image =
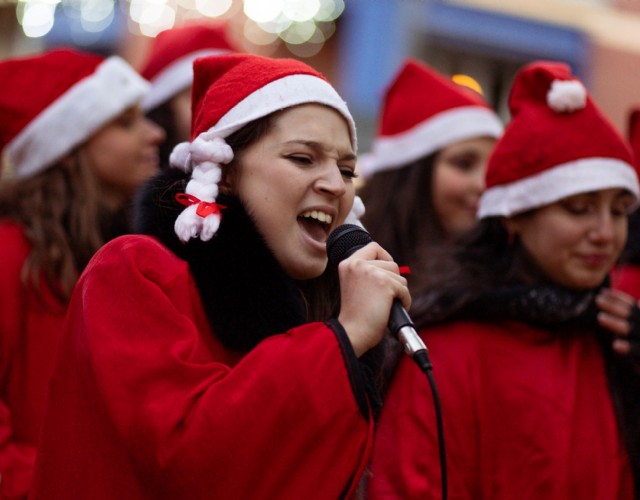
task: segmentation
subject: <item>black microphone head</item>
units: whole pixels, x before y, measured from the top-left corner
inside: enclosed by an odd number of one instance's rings
[[[369,233],[360,226],[353,224],[343,224],[335,229],[329,236],[326,243],[328,259],[331,264],[336,265],[341,261],[348,257],[356,251],[374,240]]]

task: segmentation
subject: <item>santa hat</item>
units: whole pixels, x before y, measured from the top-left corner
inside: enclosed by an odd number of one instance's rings
[[[636,106],[629,113],[627,125],[628,125],[627,130],[628,140],[632,150],[636,164],[636,166],[640,167],[640,106]]]
[[[360,158],[359,165],[363,176],[367,177],[378,171],[397,169],[411,162],[435,152],[452,143],[482,136],[498,138],[502,134],[503,126],[497,115],[477,93],[454,83],[427,66],[415,60],[408,59],[388,88],[385,95],[379,133],[373,142],[371,153]]]
[[[563,198],[581,193],[611,188],[627,189],[638,198],[639,190],[637,173],[633,165],[632,153],[622,136],[596,106],[583,85],[571,72],[566,64],[551,62],[536,62],[524,67],[517,75],[512,88],[509,101],[512,119],[489,159],[486,176],[486,189],[481,198],[477,217],[510,216],[555,202]]]
[[[235,51],[226,36],[226,24],[215,24],[193,23],[160,32],[154,40],[148,57],[141,71],[141,75],[152,83],[152,89],[143,102],[143,110],[148,111],[157,107],[191,85],[193,80],[193,72],[192,65],[194,60],[199,57],[224,54]]]
[[[341,114],[349,125],[352,145],[356,150],[356,136],[355,123],[345,103],[324,76],[302,62],[291,59],[275,59],[246,54],[230,54],[220,56],[197,59],[194,64],[194,81],[192,95],[192,121],[191,142],[179,143],[170,156],[170,164],[191,173],[191,178],[179,200],[187,206],[176,220],[175,231],[183,243],[196,236],[206,242],[216,233],[221,219],[219,208],[215,203],[218,192],[218,183],[221,178],[221,165],[229,163],[233,158],[233,152],[224,139],[247,124],[274,112],[305,103],[317,103],[331,107]],[[358,216],[365,210],[359,201],[353,204]]]
[[[125,110],[140,101],[148,89],[148,84],[123,60],[116,56],[106,59],[94,55],[66,49],[57,49],[39,55],[0,61],[0,145],[12,174],[21,178],[37,174],[65,156],[74,148],[86,140],[100,128]]]

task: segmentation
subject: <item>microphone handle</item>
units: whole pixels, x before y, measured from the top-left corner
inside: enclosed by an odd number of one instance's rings
[[[392,334],[396,336],[403,346],[405,351],[409,356],[414,357],[417,352],[422,351],[427,351],[426,347],[422,340],[416,332],[415,327],[408,314],[400,302],[396,297],[393,302],[391,309],[388,327]]]

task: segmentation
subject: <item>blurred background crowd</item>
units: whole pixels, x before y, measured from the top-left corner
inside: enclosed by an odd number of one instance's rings
[[[136,68],[142,64],[147,46],[159,32],[192,19],[226,20],[233,40],[243,51],[270,56],[289,56],[302,59],[328,76],[348,103],[358,124],[361,143],[365,150],[371,141],[384,87],[407,56],[416,57],[444,73],[481,89],[485,98],[503,118],[507,118],[507,95],[517,69],[529,61],[542,59],[563,60],[584,81],[601,108],[621,130],[625,129],[629,107],[639,100],[636,84],[640,79],[640,0],[476,0],[220,0],[1,0],[0,5],[0,58],[36,52],[54,46],[64,45],[104,54],[119,54]]]

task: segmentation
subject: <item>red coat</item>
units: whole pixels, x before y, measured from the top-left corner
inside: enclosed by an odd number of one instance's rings
[[[494,323],[459,322],[431,329],[423,337],[429,349],[442,406],[445,434],[450,499],[533,500],[582,500],[633,499],[633,481],[627,452],[620,435],[604,372],[603,358],[595,337],[590,334],[551,334],[516,322]],[[371,499],[441,499],[439,458],[433,401],[426,377],[407,357],[402,362],[384,405],[376,437],[369,489]]]
[[[356,358],[329,323],[310,323],[266,339],[244,356],[227,351],[213,335],[187,264],[149,236],[126,236],[110,242],[95,256],[76,287],[54,373],[37,466],[33,499],[219,499],[331,499],[352,493],[371,455],[372,424]]]
[[[637,299],[640,299],[640,266],[631,264],[626,264],[617,268],[612,272],[611,279],[611,287],[627,293]]]
[[[31,248],[19,225],[6,221],[0,223],[0,473],[2,480],[0,484],[0,498],[25,498],[30,485],[35,458],[35,448],[43,416],[47,384],[66,309],[54,298],[46,287],[40,288],[44,301],[39,300],[36,293],[22,284],[20,273]]]

